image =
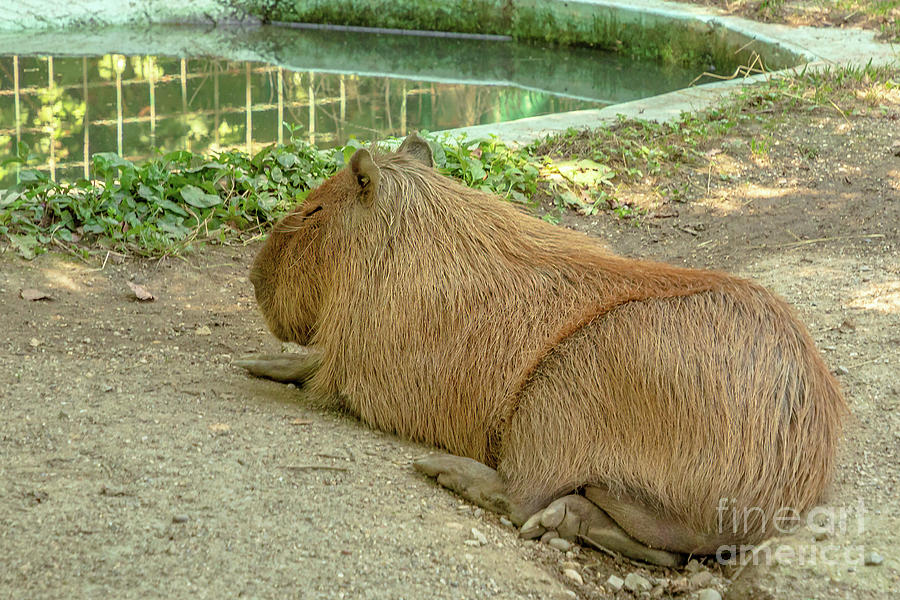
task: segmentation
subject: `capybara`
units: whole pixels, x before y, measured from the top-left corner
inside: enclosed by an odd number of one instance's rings
[[[468,188],[436,171],[428,143],[414,133],[393,153],[357,150],[347,167],[325,182],[275,227],[251,268],[259,308],[276,338],[306,346],[304,353],[250,359],[240,363],[254,374],[304,382],[314,397],[339,403],[375,427],[449,451],[417,460],[416,467],[476,503],[510,515],[531,538],[549,531],[657,564],[675,565],[687,555],[714,554],[722,548],[756,544],[796,520],[819,500],[828,480],[847,407],[807,331],[784,302],[755,283],[729,275],[616,256],[591,237],[542,222],[488,193]]]

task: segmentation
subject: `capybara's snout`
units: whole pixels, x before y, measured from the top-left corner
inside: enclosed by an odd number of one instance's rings
[[[249,271],[248,279],[253,286],[258,299],[259,293],[262,285],[263,275],[260,269],[255,265]]]

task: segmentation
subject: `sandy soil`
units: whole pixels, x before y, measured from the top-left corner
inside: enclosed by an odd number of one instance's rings
[[[772,120],[768,128],[745,124],[709,144],[709,164],[679,169],[664,181],[650,180],[622,189],[623,196],[649,208],[649,216],[633,222],[607,214],[591,217],[567,216],[562,224],[600,236],[622,253],[696,266],[726,269],[762,282],[793,303],[841,381],[852,409],[832,494],[819,518],[832,517],[833,532],[816,536],[807,528],[775,540],[760,553],[760,565],[737,569],[695,564],[678,571],[650,569],[589,550],[561,551],[521,539],[494,516],[474,509],[412,470],[408,461],[429,449],[367,428],[350,416],[307,408],[298,388],[250,378],[230,363],[236,355],[280,350],[256,311],[246,273],[256,247],[209,248],[184,260],[107,262],[102,268],[49,254],[27,263],[9,253],[0,256],[0,411],[0,598],[120,597],[377,598],[630,598],[636,595],[607,583],[610,575],[640,574],[651,585],[644,597],[687,597],[700,588],[714,588],[734,598],[886,598],[900,590],[900,557],[895,542],[900,533],[900,230],[900,101],[894,95],[839,113],[829,107]],[[664,184],[685,189],[684,202],[665,202],[658,192]],[[127,284],[131,280],[157,295],[154,302],[137,302]],[[21,290],[40,290],[52,299],[28,300]],[[766,152],[753,152],[750,141],[767,138]],[[583,584],[563,573],[575,570]],[[480,545],[473,527],[488,540]]]
[[[900,18],[900,5],[890,0],[845,0],[838,2],[831,0],[675,0],[681,2],[704,6],[718,10],[725,14],[733,14],[756,20],[806,26],[843,28],[850,27],[859,27],[878,31],[880,38],[886,41],[896,40],[898,35],[897,23]]]

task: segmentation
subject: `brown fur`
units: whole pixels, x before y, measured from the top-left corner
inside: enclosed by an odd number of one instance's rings
[[[630,498],[679,532],[663,546],[679,552],[712,552],[718,543],[754,543],[774,532],[770,518],[782,506],[805,512],[819,499],[830,473],[846,405],[806,331],[785,303],[755,284],[728,275],[617,257],[589,237],[530,218],[512,205],[439,175],[417,155],[402,150],[345,168],[309,195],[307,201],[277,226],[257,258],[252,275],[259,303],[273,333],[282,340],[315,345],[323,352],[322,365],[308,383],[319,397],[336,398],[370,425],[498,467],[514,500],[537,509],[556,497],[589,484],[608,491],[611,498]],[[731,511],[753,508],[748,531],[731,532]],[[719,529],[718,499],[729,498],[725,535]],[[658,538],[620,522],[638,540],[659,545]]]

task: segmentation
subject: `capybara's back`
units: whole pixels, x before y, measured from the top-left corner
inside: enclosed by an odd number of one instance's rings
[[[498,469],[515,505],[536,511],[558,496],[580,489],[634,538],[652,547],[681,552],[710,553],[723,544],[754,543],[775,532],[773,517],[798,516],[819,500],[830,474],[845,408],[841,394],[802,325],[783,302],[755,284],[723,274],[616,257],[590,237],[541,222],[487,193],[467,188],[433,170],[426,142],[411,136],[398,152],[379,156],[359,150],[349,167],[324,184],[275,229],[254,264],[253,279],[261,309],[277,337],[320,349],[321,362],[307,384],[321,397],[335,398],[373,426],[440,447]]]

